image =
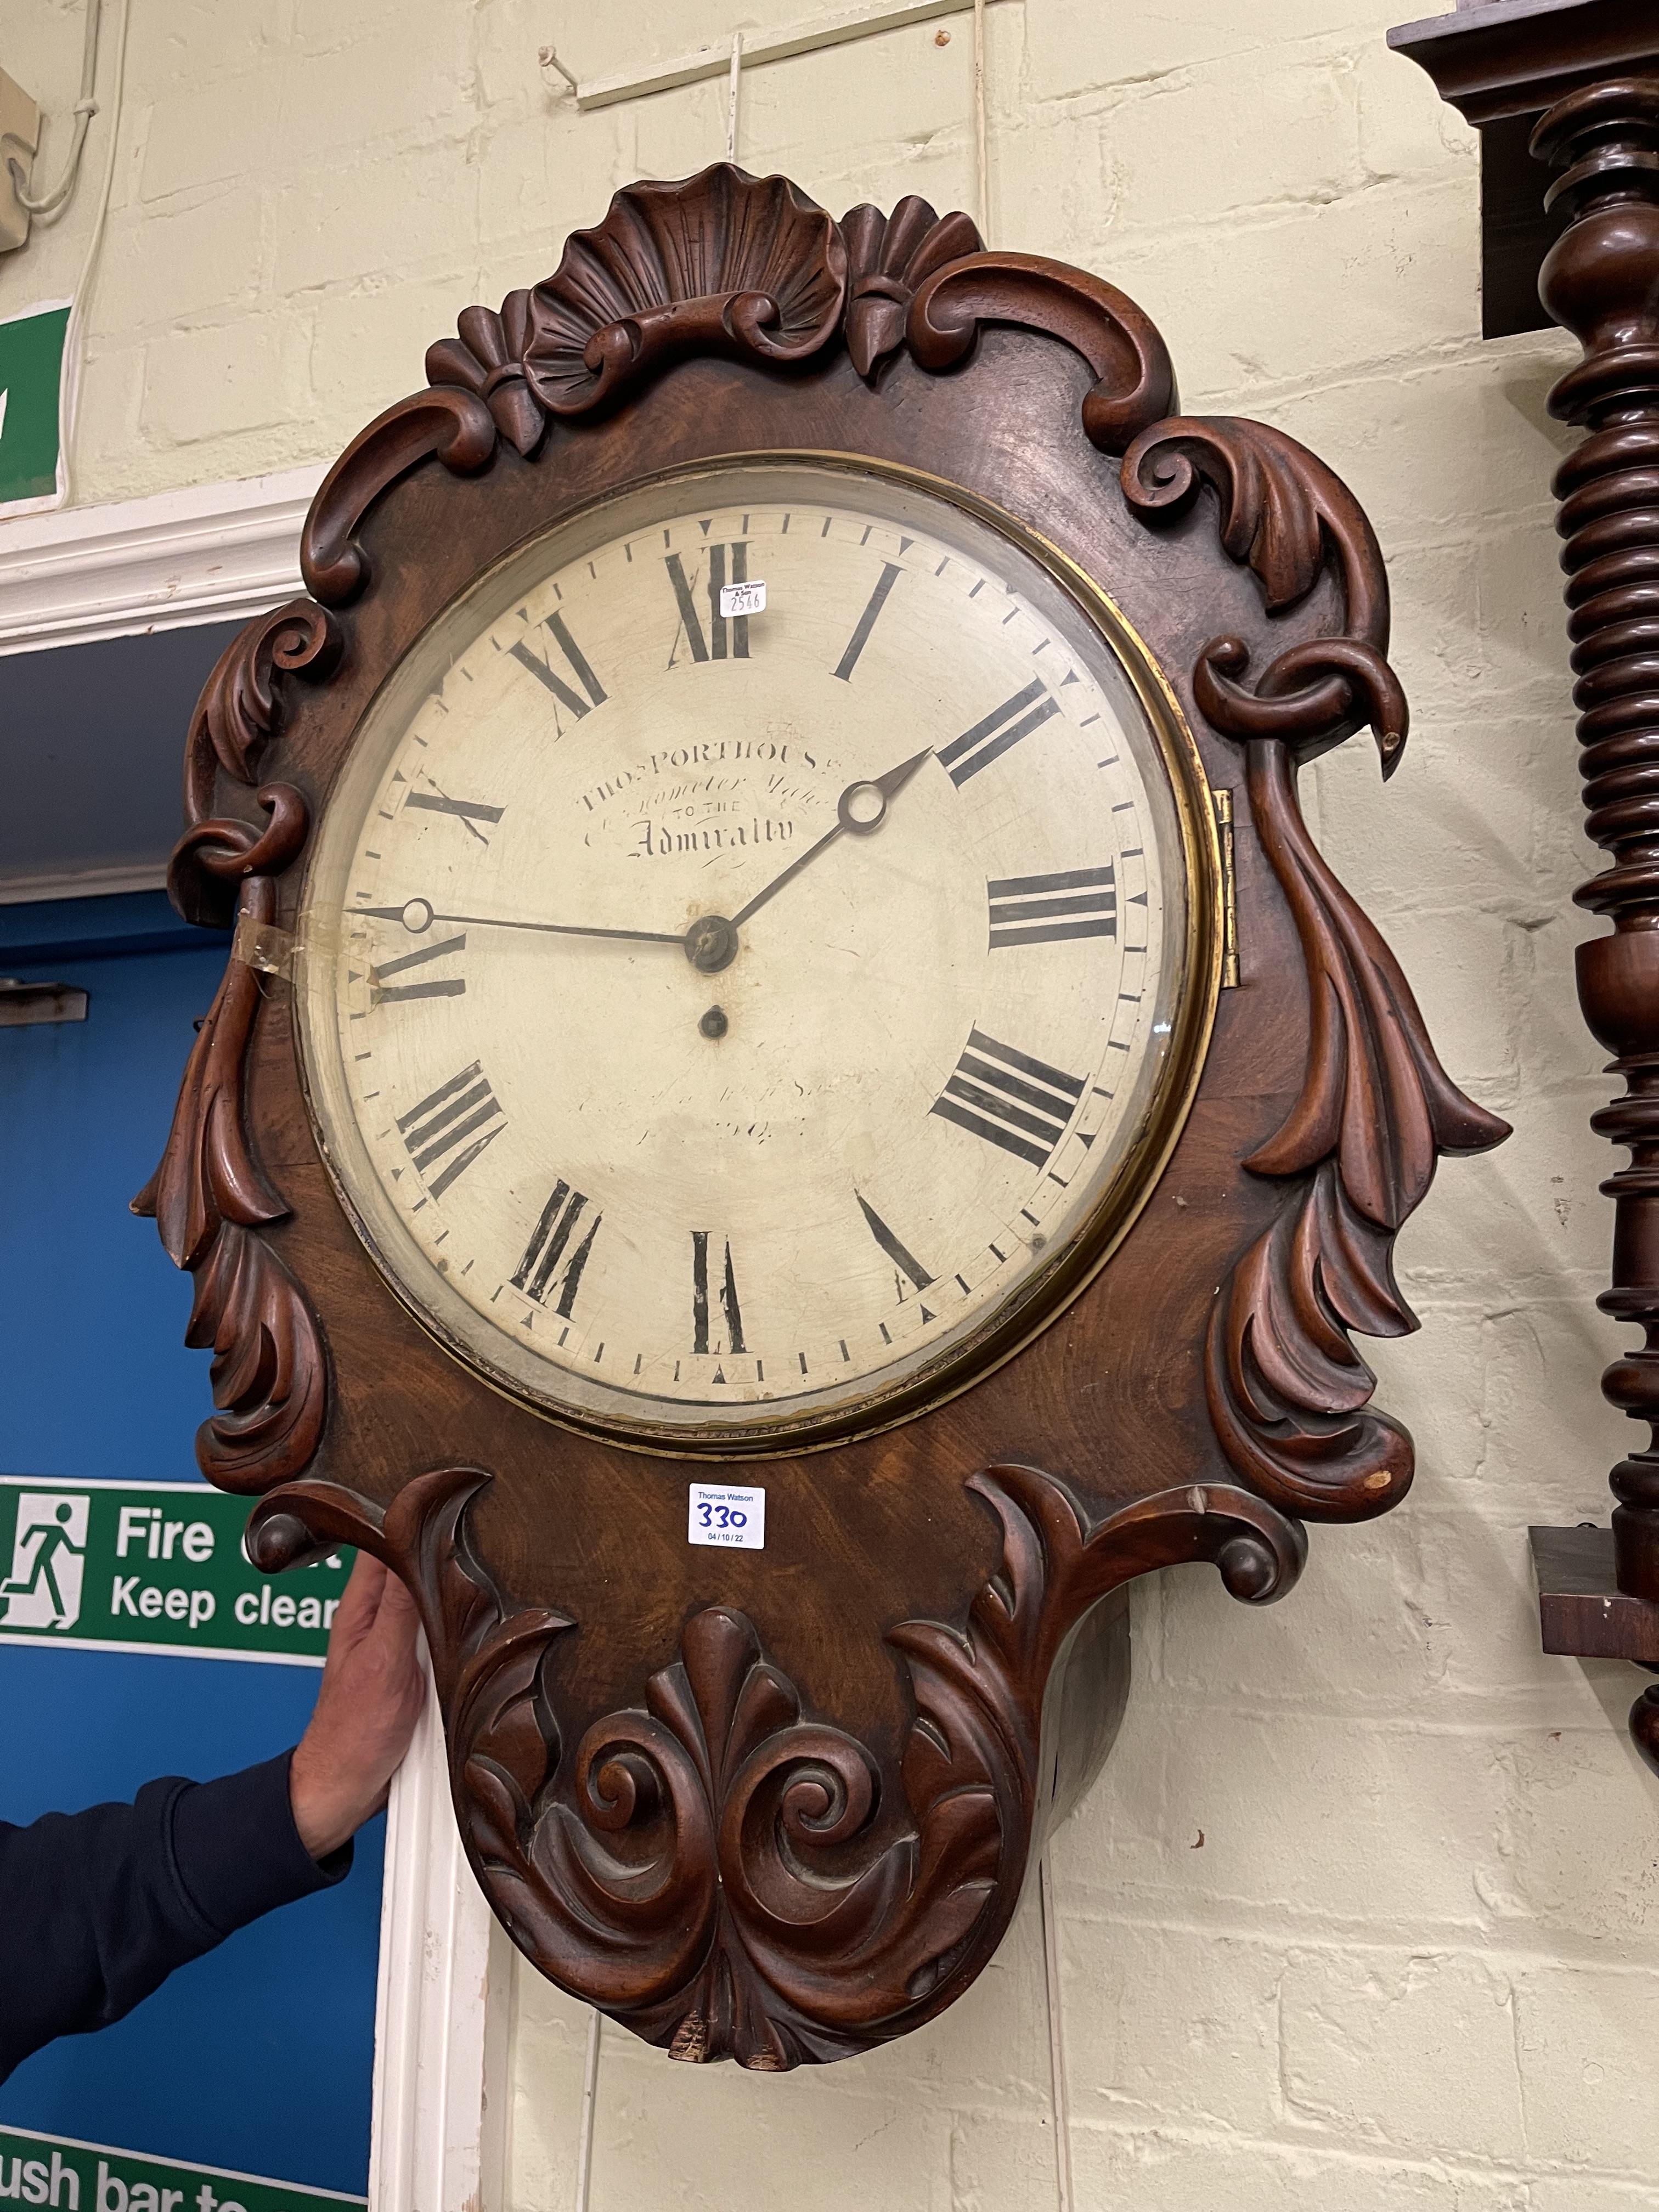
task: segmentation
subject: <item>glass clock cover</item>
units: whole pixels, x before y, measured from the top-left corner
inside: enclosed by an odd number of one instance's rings
[[[1037,540],[940,485],[868,466],[802,460],[724,465],[657,479],[559,525],[477,581],[420,638],[372,704],[327,807],[303,895],[296,1016],[313,1115],[341,1196],[399,1297],[460,1358],[547,1413],[647,1445],[698,1452],[810,1442],[900,1417],[962,1386],[1029,1337],[1102,1263],[1167,1157],[1200,1059],[1215,986],[1200,913],[1213,877],[1213,825],[1191,743],[1160,678],[1112,607]]]

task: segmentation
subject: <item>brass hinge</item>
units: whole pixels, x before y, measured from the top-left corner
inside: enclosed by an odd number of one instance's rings
[[[1212,793],[1218,837],[1221,866],[1223,913],[1222,988],[1237,988],[1240,981],[1237,908],[1235,860],[1233,795],[1231,789],[1220,788]]]

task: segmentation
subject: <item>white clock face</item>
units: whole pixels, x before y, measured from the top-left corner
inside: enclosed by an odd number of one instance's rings
[[[1127,635],[1115,643],[1035,550],[909,477],[799,463],[726,465],[659,480],[564,525],[481,580],[418,641],[374,702],[325,812],[304,895],[297,1013],[308,1088],[327,1158],[349,1209],[400,1296],[461,1357],[543,1409],[649,1444],[714,1450],[823,1437],[926,1403],[1022,1339],[1096,1264],[1158,1170],[1201,1052],[1212,983],[1188,878],[1212,835],[1177,718]]]

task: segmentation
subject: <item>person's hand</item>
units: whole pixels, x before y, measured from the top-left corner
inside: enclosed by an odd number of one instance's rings
[[[331,1628],[325,1669],[313,1717],[290,1759],[290,1802],[296,1829],[312,1859],[320,1862],[345,1843],[386,1801],[390,1780],[407,1751],[425,1696],[425,1675],[418,1656],[416,1607],[400,1580],[367,1553],[360,1553]]]

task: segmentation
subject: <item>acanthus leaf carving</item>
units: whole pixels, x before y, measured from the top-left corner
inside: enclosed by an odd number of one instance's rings
[[[847,250],[835,222],[784,177],[757,179],[723,163],[682,183],[640,183],[617,193],[601,225],[571,234],[556,271],[531,291],[523,363],[530,388],[550,413],[582,415],[606,404],[635,380],[690,351],[726,352],[781,366],[805,362],[829,343],[840,325],[846,289]]]
[[[1358,503],[1331,471],[1283,432],[1236,418],[1176,418],[1148,428],[1125,453],[1121,477],[1130,507],[1151,523],[1185,514],[1206,483],[1216,495],[1223,547],[1258,577],[1270,615],[1288,617],[1333,575],[1344,623],[1340,633],[1288,641],[1249,689],[1249,649],[1237,637],[1212,640],[1192,672],[1195,700],[1211,726],[1244,745],[1252,822],[1296,923],[1308,980],[1310,1043],[1301,1091],[1284,1123],[1243,1162],[1257,1176],[1305,1179],[1298,1194],[1234,1267],[1207,1332],[1206,1389],[1212,1425],[1232,1466],[1268,1499],[1304,1518],[1352,1520],[1382,1513],[1404,1496],[1414,1470],[1410,1437],[1398,1424],[1366,1409],[1376,1383],[1349,1334],[1398,1336],[1418,1327],[1393,1278],[1393,1238],[1428,1189],[1439,1154],[1480,1152],[1504,1140],[1509,1125],[1467,1098],[1441,1067],[1405,975],[1378,932],[1334,876],[1309,835],[1296,793],[1297,765],[1370,724],[1388,777],[1400,763],[1409,721],[1404,693],[1387,659],[1389,605],[1380,548]]]
[[[867,203],[848,211],[840,223],[848,253],[848,291],[844,331],[849,353],[860,376],[871,379],[882,361],[903,344],[908,307],[919,285],[950,263],[984,250],[973,220],[959,210],[940,217],[926,200],[909,195],[896,204],[890,216]]]
[[[1453,1085],[1437,1057],[1407,980],[1380,933],[1340,883],[1310,836],[1297,799],[1294,769],[1286,745],[1258,740],[1247,751],[1247,787],[1258,833],[1296,921],[1310,981],[1310,1036],[1305,1079],[1296,1104],[1280,1128],[1244,1162],[1256,1174],[1285,1177],[1311,1170],[1334,1154],[1345,1197],[1370,1221],[1392,1236],[1425,1196],[1440,1153],[1465,1154],[1487,1149],[1509,1134],[1508,1126],[1470,1101]]]
[[[418,1475],[384,1510],[331,1482],[295,1481],[263,1500],[250,1522],[249,1553],[268,1572],[340,1540],[362,1543],[404,1577],[420,1605],[444,1710],[457,1814],[478,1878],[520,1948],[550,1977],[685,2060],[732,2058],[762,2071],[835,2057],[906,2031],[943,2008],[985,1965],[1012,1917],[1027,1862],[1039,1790],[1043,1695],[1067,1637],[1091,1607],[1134,1576],[1163,1565],[1209,1560],[1237,1597],[1267,1603],[1292,1584],[1306,1555],[1302,1528],[1250,1492],[1203,1484],[1133,1501],[1091,1526],[1066,1488],[1036,1469],[1004,1466],[970,1479],[1002,1529],[1001,1561],[959,1627],[931,1620],[900,1623],[888,1636],[908,1686],[914,1717],[896,1773],[852,1734],[812,1715],[741,1612],[714,1605],[688,1619],[677,1656],[648,1677],[642,1703],[592,1721],[568,1756],[557,1706],[556,1658],[570,1620],[553,1609],[516,1607],[495,1588],[471,1542],[466,1516],[488,1478],[472,1468]]]
[[[198,1431],[197,1456],[204,1475],[229,1491],[258,1492],[296,1475],[316,1453],[326,1410],[326,1364],[318,1324],[296,1283],[258,1232],[289,1212],[251,1156],[245,1127],[244,1082],[246,1051],[260,1002],[260,979],[254,970],[233,957],[191,1050],[162,1160],[131,1210],[155,1218],[168,1257],[194,1277],[187,1345],[214,1350],[211,1383],[216,1412]],[[276,784],[256,794],[270,818],[264,832],[233,817],[198,822],[182,838],[168,870],[174,903],[187,919],[224,928],[237,914],[266,924],[276,917],[276,877],[301,849],[309,823],[305,801],[291,786]]]

